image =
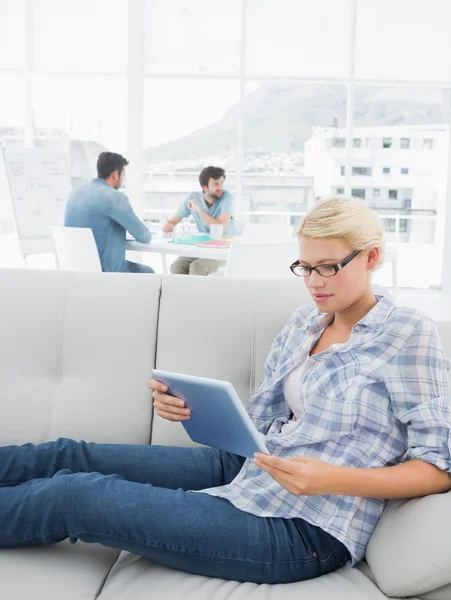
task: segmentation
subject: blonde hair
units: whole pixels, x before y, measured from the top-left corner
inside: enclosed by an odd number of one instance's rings
[[[369,251],[377,247],[380,251],[379,259],[376,267],[380,267],[384,261],[385,247],[385,239],[381,220],[374,212],[370,210],[362,200],[353,197],[333,196],[319,201],[305,216],[301,222],[297,233],[298,237],[303,236],[311,238],[335,238],[346,240],[352,249],[357,250]]]

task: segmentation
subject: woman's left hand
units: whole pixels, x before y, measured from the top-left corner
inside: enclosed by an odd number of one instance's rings
[[[288,459],[284,459],[273,456],[260,453],[255,453],[253,462],[259,467],[265,471],[275,480],[290,492],[296,495],[322,495],[326,494],[337,493],[333,491],[336,486],[338,472],[342,467],[333,466],[321,460],[305,456]]]

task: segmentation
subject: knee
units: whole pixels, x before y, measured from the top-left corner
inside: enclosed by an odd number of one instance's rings
[[[147,265],[143,264],[138,264],[137,268],[137,272],[140,273],[153,274],[155,273],[154,269]]]
[[[209,270],[203,265],[201,261],[196,260],[191,263],[191,264],[189,268],[189,275],[205,276],[209,274]]]
[[[179,274],[184,275],[188,274],[189,270],[189,268],[187,265],[176,260],[175,262],[170,265],[170,273],[173,274]]]

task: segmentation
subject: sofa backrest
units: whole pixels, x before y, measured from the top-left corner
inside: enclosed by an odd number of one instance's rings
[[[0,445],[47,441],[62,436],[101,442],[134,443],[150,443],[151,408],[150,395],[146,382],[154,363],[161,282],[160,277],[135,276],[126,274],[101,274],[2,269],[0,275]]]
[[[0,269],[0,445],[47,441],[59,437],[121,443],[149,443],[152,431],[152,443],[192,444],[180,425],[165,422],[156,416],[152,429],[152,399],[146,383],[154,367],[231,380],[244,402],[262,379],[264,360],[273,339],[294,309],[308,299],[303,282],[298,279],[253,281],[215,278],[79,273],[18,269]]]

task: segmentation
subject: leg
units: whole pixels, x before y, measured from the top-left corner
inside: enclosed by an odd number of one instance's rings
[[[14,487],[0,489],[0,548],[52,544],[67,538],[123,549],[170,567],[202,575],[260,583],[285,583],[312,578],[339,568],[349,559],[347,551],[335,538],[299,519],[262,518],[239,510],[226,500],[183,490],[170,490],[127,481],[116,475],[105,476],[98,473],[72,473],[68,470],[57,473],[52,479],[39,479]]]
[[[164,274],[167,274],[168,272],[167,263],[167,259],[166,254],[163,253],[159,256],[161,256],[162,264],[162,269]]]
[[[196,259],[188,257],[179,257],[174,261],[170,267],[170,272],[173,274],[188,275],[189,273],[191,263]]]
[[[155,272],[150,266],[126,260],[126,265],[129,273],[155,273]]]
[[[95,472],[105,475],[115,474],[134,482],[152,484],[159,487],[190,489],[202,489],[228,483],[236,476],[244,462],[243,458],[211,448],[192,448],[114,444],[98,444],[61,438],[55,441],[37,445],[7,446],[0,449],[0,486],[15,486],[33,479],[49,478],[59,471],[67,469],[75,473],[82,472],[86,473]]]
[[[226,261],[215,260],[211,259],[195,259],[192,263],[189,269],[189,275],[195,275],[206,276],[214,272],[221,266],[225,265]]]

